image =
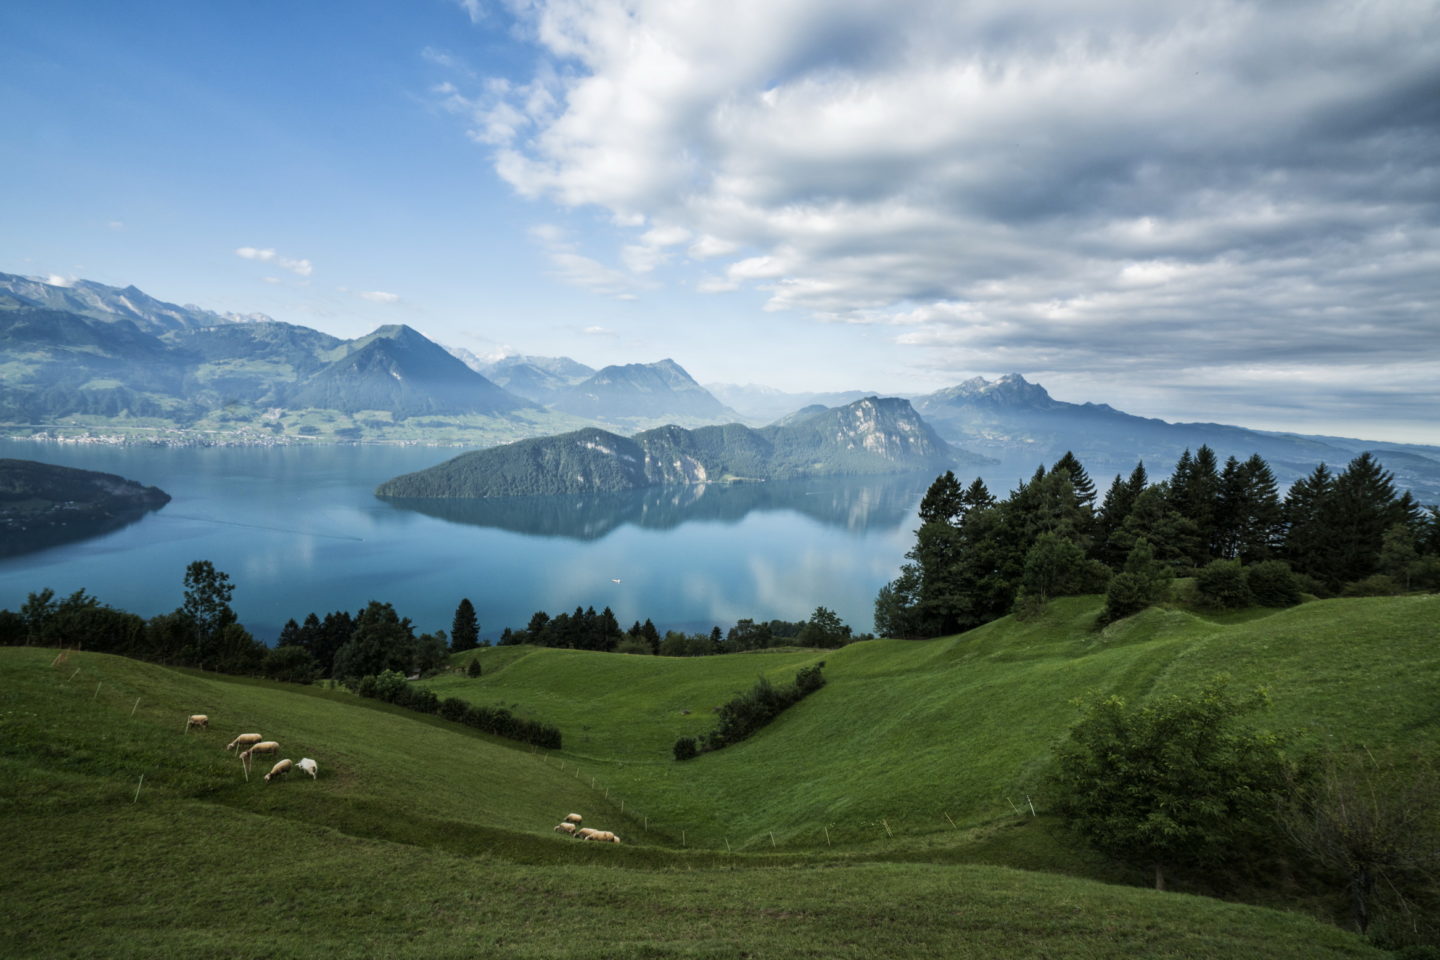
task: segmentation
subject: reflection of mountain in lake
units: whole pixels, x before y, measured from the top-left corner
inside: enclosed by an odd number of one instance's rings
[[[826,524],[858,532],[870,527],[896,527],[909,517],[934,475],[926,473],[878,478],[835,478],[820,480],[655,487],[607,494],[539,496],[464,500],[385,498],[387,504],[452,522],[500,529],[530,535],[598,541],[626,523],[649,529],[672,529],[690,521],[736,523],[753,511],[794,511]]]

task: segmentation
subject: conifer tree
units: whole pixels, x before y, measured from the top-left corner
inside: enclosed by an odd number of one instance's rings
[[[1051,472],[1063,472],[1069,475],[1078,501],[1084,506],[1093,509],[1096,497],[1096,487],[1081,463],[1071,451],[1067,451],[1053,466]]]
[[[931,485],[922,500],[919,510],[919,516],[922,524],[934,522],[955,523],[964,510],[961,489],[953,472],[947,470],[945,474],[937,478]]]
[[[1335,478],[1323,461],[1308,475],[1292,484],[1283,502],[1283,519],[1285,527],[1284,554],[1295,571],[1322,579],[1327,566],[1327,559],[1332,551],[1331,545],[1333,530],[1327,519]]]
[[[450,652],[461,652],[474,649],[479,645],[479,626],[473,605],[468,598],[462,598],[458,605],[453,618],[450,639]]]

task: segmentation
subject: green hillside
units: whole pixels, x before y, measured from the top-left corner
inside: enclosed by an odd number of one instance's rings
[[[1098,597],[1053,601],[1045,617],[1025,624],[1008,617],[957,637],[928,641],[876,640],[833,651],[747,654],[678,660],[532,648],[497,648],[478,652],[486,674],[477,680],[446,678],[429,681],[442,696],[518,701],[564,730],[567,758],[666,829],[684,829],[689,842],[741,849],[800,848],[845,843],[931,837],[1010,818],[1028,795],[1043,814],[1051,747],[1077,718],[1072,699],[1096,691],[1136,698],[1190,690],[1218,672],[1229,672],[1240,687],[1268,686],[1275,708],[1262,722],[1315,742],[1436,748],[1440,740],[1434,693],[1440,686],[1440,650],[1434,643],[1440,595],[1335,600],[1217,620],[1174,609],[1151,609],[1097,632]],[[677,736],[699,734],[713,725],[711,709],[764,676],[789,681],[797,668],[824,659],[827,686],[781,716],[762,736],[682,765],[671,760],[670,748]]]
[[[169,669],[116,657],[29,648],[0,648],[0,801],[9,831],[0,852],[0,919],[14,934],[7,956],[298,956],[823,957],[1384,957],[1353,935],[1305,916],[1007,866],[1107,874],[1057,847],[1044,818],[1048,746],[1074,719],[1071,697],[1099,688],[1139,696],[1187,688],[1223,667],[1241,684],[1270,683],[1277,726],[1333,740],[1436,746],[1439,596],[1331,601],[1219,623],[1175,610],[1154,610],[1096,633],[1094,597],[1058,601],[1040,622],[1000,621],[961,637],[922,642],[874,641],[820,654],[802,651],[677,660],[515,647],[479,651],[484,677],[429,680],[442,694],[511,706],[563,728],[567,750],[553,755],[337,692]],[[668,757],[674,736],[708,729],[714,707],[762,674],[781,681],[822,658],[829,684],[751,740],[681,765]],[[281,757],[316,757],[322,775],[265,784],[221,748],[234,734],[252,730],[282,742]],[[554,834],[552,824],[571,810],[624,836],[624,845],[578,843]],[[209,731],[183,733],[185,715],[209,714]],[[1043,816],[1014,816],[1027,791]]]

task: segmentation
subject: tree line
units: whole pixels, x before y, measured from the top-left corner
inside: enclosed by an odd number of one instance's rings
[[[778,688],[762,675],[750,690],[731,699],[719,708],[719,724],[706,735],[698,738],[685,736],[677,739],[672,751],[676,760],[692,759],[700,753],[713,751],[744,740],[771,722],[783,711],[824,686],[826,681],[821,673],[824,661],[798,671],[794,682]]]
[[[1320,596],[1384,594],[1440,587],[1440,507],[1420,505],[1408,491],[1397,494],[1393,476],[1368,451],[1355,458],[1338,475],[1322,464],[1280,496],[1273,470],[1257,453],[1243,462],[1232,456],[1222,465],[1208,445],[1185,451],[1168,479],[1152,484],[1142,461],[1128,476],[1117,475],[1102,499],[1080,461],[1068,452],[1047,471],[1043,466],[1001,501],[978,478],[963,489],[951,471],[936,479],[921,502],[915,542],[898,577],[880,590],[875,606],[876,629],[882,636],[919,637],[958,633],[1012,612],[1024,615],[1057,595],[1107,593],[1107,619],[1128,615],[1161,598],[1173,577],[1197,575],[1203,600],[1220,605],[1297,602],[1301,590]]]
[[[505,628],[499,640],[500,645],[528,644],[558,648],[662,656],[702,656],[791,646],[836,648],[859,639],[870,639],[869,635],[856,636],[834,611],[819,605],[808,620],[798,621],[740,619],[727,633],[715,625],[708,633],[687,633],[669,630],[662,635],[649,617],[622,631],[609,606],[597,614],[593,607],[577,607],[573,614],[561,613],[553,617],[544,611],[535,611],[525,629]]]

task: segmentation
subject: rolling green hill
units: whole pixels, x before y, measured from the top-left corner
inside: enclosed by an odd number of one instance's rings
[[[14,935],[5,952],[18,956],[265,956],[770,957],[1383,957],[1355,936],[1306,916],[1008,867],[1097,872],[1056,849],[1044,818],[1017,817],[1005,802],[1030,792],[1043,815],[1048,746],[1073,720],[1072,696],[1104,688],[1139,697],[1185,688],[1223,668],[1241,685],[1270,684],[1276,725],[1315,738],[1436,747],[1440,729],[1434,698],[1440,656],[1432,643],[1440,596],[1316,602],[1266,616],[1238,615],[1219,622],[1175,610],[1155,610],[1095,632],[1096,598],[1060,600],[1036,622],[1000,621],[961,637],[922,642],[874,641],[819,654],[797,651],[679,660],[512,647],[479,651],[486,676],[429,680],[438,691],[544,718],[565,730],[567,751],[548,755],[344,693],[180,671],[106,655],[0,648],[0,798],[8,830],[0,852],[0,920]],[[749,741],[680,765],[668,758],[674,736],[709,728],[713,707],[763,674],[782,680],[823,656],[829,684]],[[321,777],[247,782],[224,742],[250,729],[282,742],[282,756],[317,758]],[[623,846],[578,843],[552,833],[556,819],[573,810],[625,837]],[[210,731],[182,733],[185,715],[209,713]]]
[[[1337,600],[1216,620],[1176,609],[1151,609],[1097,632],[1098,597],[1055,600],[1042,618],[1025,624],[1008,617],[957,637],[928,641],[877,640],[830,651],[743,654],[680,660],[529,648],[496,648],[479,653],[486,674],[477,680],[429,680],[440,695],[517,700],[565,731],[566,755],[654,822],[683,827],[693,842],[744,849],[799,848],[841,844],[935,837],[1004,820],[1029,796],[1043,814],[1050,747],[1078,717],[1071,700],[1091,692],[1117,692],[1131,699],[1190,690],[1220,671],[1232,674],[1238,687],[1268,686],[1275,708],[1263,722],[1312,742],[1440,747],[1440,718],[1433,692],[1440,687],[1440,649],[1434,643],[1440,595]],[[799,667],[824,659],[828,686],[785,713],[761,736],[680,766],[669,752],[676,737],[701,733],[713,724],[711,709],[752,684],[758,674],[788,682]]]

